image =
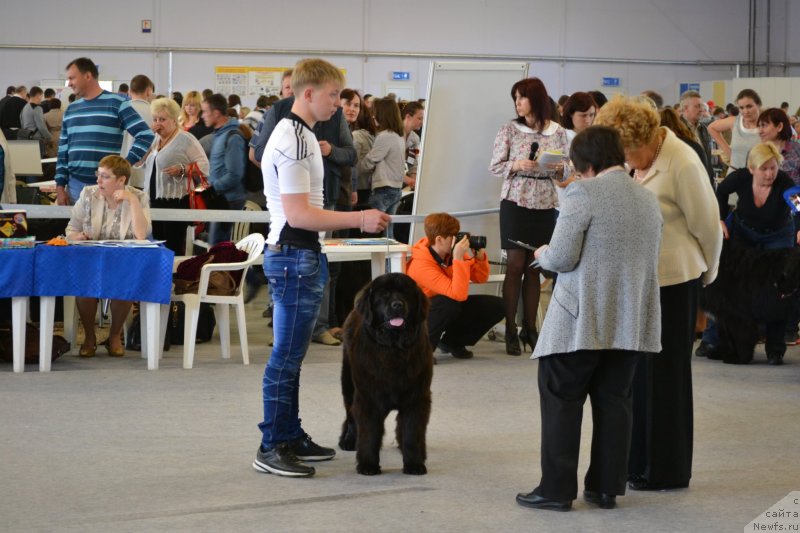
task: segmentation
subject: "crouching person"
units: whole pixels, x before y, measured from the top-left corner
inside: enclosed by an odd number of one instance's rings
[[[467,235],[456,243],[456,237],[460,228],[459,220],[447,213],[434,213],[427,216],[424,222],[425,236],[414,245],[411,258],[406,272],[419,286],[430,300],[430,310],[428,319],[429,338],[433,347],[439,346],[440,350],[451,353],[455,358],[468,359],[474,354],[466,348],[478,342],[489,329],[503,318],[504,314],[502,298],[491,295],[469,295],[469,282],[482,283],[487,281],[489,273],[489,263],[485,249],[472,250]]]

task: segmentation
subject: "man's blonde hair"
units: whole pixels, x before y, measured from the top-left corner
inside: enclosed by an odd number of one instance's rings
[[[640,96],[630,97],[618,95],[602,107],[598,112],[593,125],[611,126],[619,131],[624,149],[636,149],[650,142],[654,137],[660,126],[660,117],[654,106],[653,102],[649,98]]]
[[[777,146],[771,142],[765,142],[755,145],[749,152],[747,160],[747,166],[751,171],[760,167],[771,159],[775,159],[779,167],[783,160],[781,153]]]
[[[315,88],[319,88],[325,84],[331,82],[343,87],[345,83],[345,79],[340,70],[330,63],[324,60],[316,58],[302,59],[296,64],[293,70],[291,83],[292,89],[295,95],[300,95],[305,88],[309,86]]]

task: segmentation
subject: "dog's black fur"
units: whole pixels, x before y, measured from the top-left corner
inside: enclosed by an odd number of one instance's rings
[[[339,441],[340,449],[352,451],[356,449],[357,472],[364,475],[381,474],[379,455],[384,433],[384,422],[390,411],[397,410],[396,438],[403,455],[403,473],[421,476],[426,473],[426,431],[431,409],[431,385],[433,369],[433,356],[427,332],[428,300],[412,279],[404,274],[391,273],[376,278],[361,292],[343,327],[343,362],[341,380],[346,416]]]
[[[720,260],[719,274],[715,281],[702,291],[701,306],[713,315],[717,322],[720,341],[719,354],[725,363],[746,364],[753,360],[753,354],[758,338],[758,322],[784,321],[800,290],[800,248],[761,250],[750,248],[725,240]]]

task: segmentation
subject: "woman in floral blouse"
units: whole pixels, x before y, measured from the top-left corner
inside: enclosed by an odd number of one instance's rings
[[[518,81],[511,89],[511,97],[515,104],[517,118],[502,126],[496,137],[489,171],[504,180],[501,195],[500,218],[501,246],[507,250],[507,264],[503,292],[506,314],[506,350],[509,355],[521,355],[520,342],[535,347],[537,336],[535,325],[540,293],[539,269],[530,267],[534,253],[511,242],[513,240],[537,246],[549,243],[555,225],[557,198],[555,181],[563,180],[563,164],[543,165],[530,158],[532,147],[537,144],[536,156],[546,151],[566,154],[568,150],[567,132],[557,123],[550,120],[551,111],[548,94],[542,82],[537,77]],[[518,337],[515,318],[521,289],[523,297],[524,323]]]

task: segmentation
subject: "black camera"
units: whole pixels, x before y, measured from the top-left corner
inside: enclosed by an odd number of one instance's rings
[[[471,235],[470,233],[466,232],[459,232],[456,236],[455,243],[460,242],[466,235],[469,240],[469,245],[471,249],[478,250],[486,248],[487,241],[486,236]]]

